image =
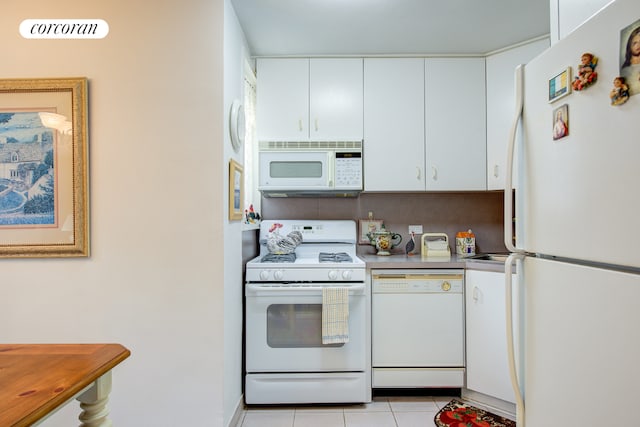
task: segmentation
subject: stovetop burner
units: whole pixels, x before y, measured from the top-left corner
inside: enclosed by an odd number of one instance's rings
[[[269,262],[278,263],[282,262],[287,263],[291,263],[295,262],[296,258],[296,253],[282,254],[277,254],[269,253],[261,258],[260,262]]]
[[[318,258],[320,262],[353,262],[352,257],[345,252],[333,253],[320,252]]]

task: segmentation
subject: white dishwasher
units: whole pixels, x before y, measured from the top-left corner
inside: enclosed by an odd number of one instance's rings
[[[380,269],[371,271],[372,283],[372,388],[416,388],[421,387],[444,388],[458,388],[464,386],[464,271],[460,269],[417,270]]]

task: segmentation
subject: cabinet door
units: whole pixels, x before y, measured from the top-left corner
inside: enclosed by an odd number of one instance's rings
[[[425,191],[424,168],[424,60],[420,58],[387,59],[383,58],[366,58],[364,65],[364,191]]]
[[[489,190],[501,190],[505,187],[506,153],[510,130],[515,112],[515,99],[514,72],[517,65],[526,63],[549,47],[549,39],[544,39],[501,52],[487,57],[486,61],[487,109],[487,184]],[[513,176],[517,176],[517,169],[516,169]],[[514,168],[518,168],[515,163]]]
[[[257,83],[256,96],[257,106],[256,115],[258,140],[285,141],[304,141],[309,139],[309,59],[303,58],[290,58],[286,59],[257,59]]]
[[[514,403],[515,399],[510,380],[507,357],[506,342],[505,288],[504,273],[487,271],[467,270],[465,276],[466,322],[466,353],[467,375],[467,388],[471,390]]]
[[[486,190],[486,141],[485,64],[484,58],[427,58],[425,72],[426,138],[426,190]]]
[[[335,141],[339,140],[348,141],[362,141],[363,134],[363,60],[359,58],[330,58],[326,59],[310,59],[310,103],[309,107],[310,127],[309,136],[311,140]]]

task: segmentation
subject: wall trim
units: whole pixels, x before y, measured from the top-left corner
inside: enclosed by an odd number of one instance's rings
[[[245,411],[244,408],[244,396],[245,395],[241,394],[235,408],[234,413],[226,427],[236,427],[241,425],[240,423],[242,420]]]

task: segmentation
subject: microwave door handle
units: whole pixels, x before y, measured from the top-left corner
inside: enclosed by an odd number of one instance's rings
[[[327,153],[327,179],[328,187],[332,190],[335,186],[335,167],[336,157],[335,152],[332,151]]]

